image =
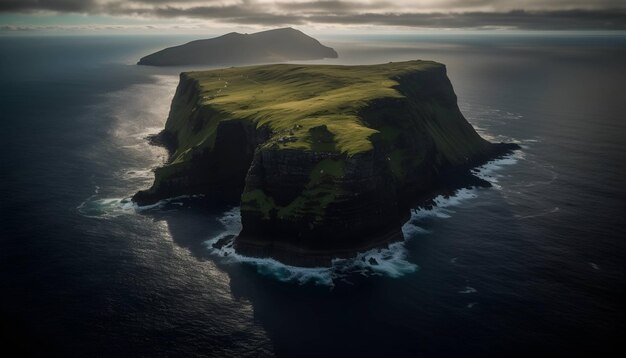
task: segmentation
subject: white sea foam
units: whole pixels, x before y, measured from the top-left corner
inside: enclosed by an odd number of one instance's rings
[[[333,268],[339,268],[338,273],[349,273],[352,271],[357,271],[362,272],[367,275],[369,273],[374,273],[396,278],[417,271],[418,267],[417,265],[406,260],[406,257],[408,253],[404,242],[398,242],[389,244],[387,248],[374,249],[363,253],[358,253],[356,257],[351,259],[339,259],[333,260]]]
[[[479,178],[489,182],[495,189],[499,190],[502,188],[498,183],[501,176],[498,172],[506,166],[510,166],[516,164],[520,160],[524,160],[524,153],[519,150],[500,158],[492,160],[479,167],[475,168],[472,172]]]
[[[136,205],[129,198],[105,198],[97,199],[97,194],[82,203],[76,208],[81,215],[88,217],[105,219],[134,213],[136,212]]]
[[[403,232],[406,238],[412,234],[429,233],[429,231],[415,224],[415,223],[427,218],[431,218],[448,219],[456,212],[450,208],[456,206],[467,200],[477,198],[477,191],[473,189],[462,188],[450,196],[439,195],[433,199],[433,206],[428,208],[421,208],[413,209],[411,213],[411,219],[403,227]]]
[[[302,268],[284,264],[271,258],[260,258],[244,256],[236,253],[232,245],[232,241],[219,247],[213,246],[221,240],[239,233],[241,229],[241,222],[239,208],[233,208],[218,219],[224,225],[224,231],[204,243],[213,255],[221,257],[226,263],[234,263],[238,262],[254,265],[260,274],[270,276],[285,282],[296,282],[302,284],[310,282],[321,285],[333,286],[335,281],[340,280],[346,282],[348,276],[355,274],[360,274],[364,276],[378,276],[399,277],[417,270],[418,266],[406,260],[407,252],[404,241],[391,244],[386,248],[375,249],[357,254],[354,258],[346,259],[334,259],[329,267]]]
[[[409,237],[413,237],[420,234],[428,234],[432,232],[428,230],[414,224],[410,221],[409,221],[402,226],[402,231],[405,238]]]
[[[463,290],[459,291],[458,292],[458,293],[463,294],[467,294],[479,292],[474,288],[469,286],[466,286]]]
[[[154,171],[150,169],[137,169],[135,170],[128,170],[121,173],[120,172],[120,177],[127,180],[138,179],[153,179],[154,177]]]
[[[105,219],[138,213],[161,208],[169,204],[180,206],[184,205],[182,201],[187,199],[201,197],[201,195],[184,195],[161,200],[153,204],[141,206],[134,202],[128,197],[98,198],[97,188],[96,193],[78,206],[77,209],[80,214],[87,217]]]

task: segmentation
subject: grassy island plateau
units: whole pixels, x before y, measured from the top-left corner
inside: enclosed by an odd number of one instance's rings
[[[350,256],[358,252],[402,239],[401,226],[410,208],[433,192],[440,182],[456,176],[466,176],[472,167],[517,148],[514,144],[490,143],[479,136],[461,113],[444,64],[418,60],[385,64],[353,66],[277,64],[182,73],[165,128],[155,139],[170,149],[171,155],[167,164],[156,169],[153,187],[135,194],[133,200],[143,206],[169,197],[200,194],[241,207],[243,230],[233,241],[237,251],[251,256],[272,257],[289,264],[311,266],[328,264],[332,258]]]

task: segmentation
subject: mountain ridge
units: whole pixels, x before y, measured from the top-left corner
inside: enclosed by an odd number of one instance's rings
[[[195,65],[235,65],[291,61],[296,60],[310,60],[326,58],[337,58],[338,56],[335,50],[325,46],[315,39],[298,30],[289,27],[284,28],[268,30],[250,34],[243,34],[236,32],[231,32],[214,38],[195,40],[182,45],[175,46],[164,49],[143,57],[138,61],[137,65],[166,66]]]

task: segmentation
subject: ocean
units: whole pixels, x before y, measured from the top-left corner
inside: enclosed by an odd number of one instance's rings
[[[200,356],[217,357],[264,356],[296,357],[341,356],[489,356],[605,354],[617,350],[623,354],[626,320],[626,238],[623,222],[626,205],[626,35],[587,33],[442,35],[321,36],[322,42],[337,49],[340,59],[312,62],[360,64],[419,59],[445,62],[463,114],[487,140],[518,142],[523,149],[475,169],[475,174],[493,183],[491,188],[466,188],[451,196],[439,196],[433,208],[415,208],[403,229],[406,241],[358,255],[354,260],[336,260],[330,268],[300,269],[212,248],[211,243],[240,229],[238,207],[219,207],[198,197],[176,199],[138,209],[127,198],[152,183],[152,169],[166,161],[166,151],[148,144],[146,137],[163,128],[180,72],[196,68],[156,68],[133,65],[143,55],[193,38],[188,36],[0,36],[0,288],[0,350],[18,349],[25,355],[56,356]]]

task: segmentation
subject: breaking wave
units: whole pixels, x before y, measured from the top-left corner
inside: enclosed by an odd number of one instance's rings
[[[348,283],[349,275],[360,274],[364,276],[377,276],[399,277],[417,270],[418,266],[406,260],[407,252],[403,241],[391,244],[386,248],[373,249],[362,253],[358,253],[354,258],[333,260],[330,267],[322,267],[306,268],[287,265],[270,258],[260,258],[244,256],[234,252],[232,238],[241,231],[241,222],[239,208],[233,208],[218,219],[223,225],[225,230],[215,237],[205,242],[207,247],[213,255],[220,257],[226,262],[232,263],[237,262],[255,265],[258,273],[286,282],[295,282],[303,284],[312,282],[321,285],[333,286],[338,279]],[[230,240],[225,245],[221,242],[225,240]]]
[[[105,219],[144,212],[151,210],[163,209],[169,207],[182,206],[186,200],[203,197],[200,195],[185,195],[161,200],[153,204],[141,206],[134,202],[129,197],[123,198],[118,197],[108,198],[99,198],[99,187],[96,186],[95,193],[82,203],[76,208],[79,213],[85,217]]]

